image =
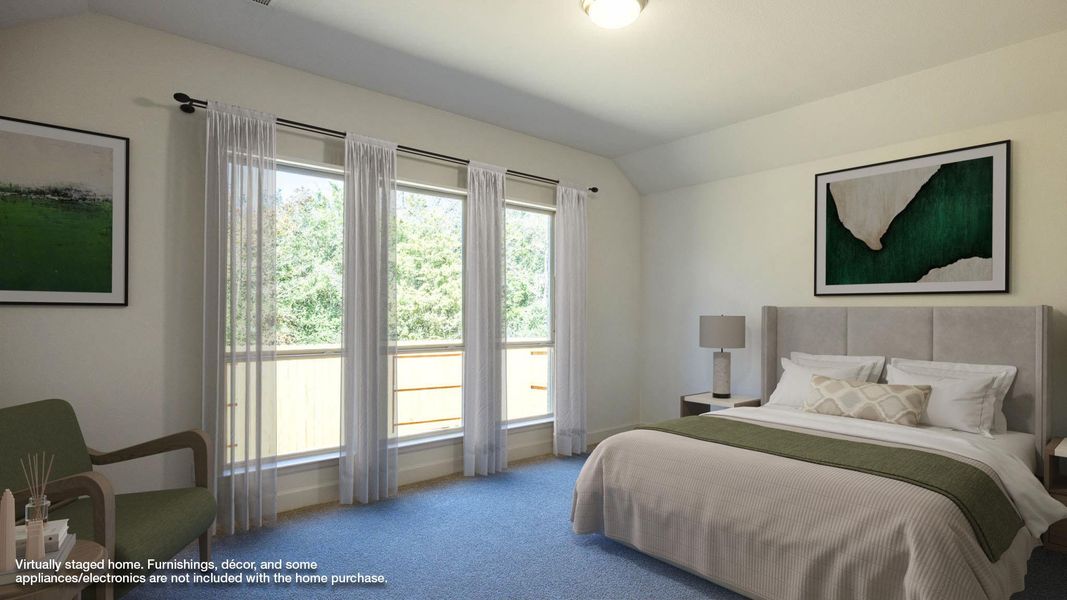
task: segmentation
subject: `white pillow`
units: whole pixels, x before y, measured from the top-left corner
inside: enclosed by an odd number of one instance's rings
[[[863,381],[874,382],[879,382],[885,362],[885,356],[817,355],[791,351],[790,358],[797,365],[811,368],[822,367],[836,368],[841,367],[850,367],[858,364],[864,367],[860,377]]]
[[[775,389],[768,400],[768,404],[799,409],[812,393],[811,380],[813,375],[820,375],[836,379],[864,381],[860,376],[865,365],[857,364],[834,367],[819,366],[815,367],[805,367],[798,365],[786,358],[782,358],[781,362],[784,372]]]
[[[994,412],[994,419],[991,432],[995,434],[1005,433],[1007,429],[1006,417],[1003,412],[1003,403],[1017,373],[1017,368],[1013,366],[1001,365],[989,365],[915,360],[909,359],[891,358],[890,364],[905,372],[924,375],[933,375],[945,378],[958,379],[965,379],[980,376],[994,376],[993,391],[996,397],[996,402]]]
[[[926,409],[921,418],[919,423],[989,436],[993,426],[996,397],[994,391],[995,377],[982,375],[964,379],[947,378],[942,376],[911,373],[902,370],[891,364],[887,370],[887,383],[892,384],[915,385],[929,385],[932,389]]]

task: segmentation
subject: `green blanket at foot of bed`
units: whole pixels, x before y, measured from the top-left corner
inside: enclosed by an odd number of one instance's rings
[[[899,480],[939,493],[950,500],[959,508],[970,524],[981,547],[990,561],[995,562],[1010,545],[1024,523],[995,480],[986,473],[973,465],[938,454],[915,449],[895,447],[797,432],[730,419],[705,416],[693,416],[658,423],[638,428],[666,432],[706,441]]]

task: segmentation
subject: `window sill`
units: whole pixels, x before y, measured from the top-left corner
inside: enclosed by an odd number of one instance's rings
[[[508,430],[521,430],[554,423],[554,415],[547,415],[538,417],[534,417],[513,421],[508,423]]]
[[[281,458],[277,462],[277,468],[279,472],[292,473],[319,468],[337,463],[340,455],[339,450],[329,450],[318,453]],[[429,436],[398,440],[398,452],[402,454],[454,444],[462,439],[463,434],[462,430],[458,430]],[[554,415],[550,415],[509,422],[507,426],[509,432],[516,431],[522,431],[546,426],[554,422]]]
[[[281,472],[296,472],[316,468],[321,464],[331,462],[336,462],[339,458],[340,454],[338,450],[331,450],[318,453],[292,457],[286,457],[277,461],[277,469]]]

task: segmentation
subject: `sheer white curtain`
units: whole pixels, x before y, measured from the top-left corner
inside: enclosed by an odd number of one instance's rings
[[[395,280],[393,276],[396,186],[396,145],[348,133],[345,145],[344,266],[343,298],[344,302],[341,447],[340,472],[340,500],[344,504],[373,502],[397,495],[397,442],[392,413],[392,378],[395,356],[394,318]]]
[[[462,402],[464,474],[468,476],[492,474],[507,468],[507,435],[504,397],[505,365],[505,333],[503,313],[504,285],[504,227],[505,169],[472,162],[468,167],[468,195],[465,203],[463,325],[464,348]]]
[[[205,207],[205,233],[203,426],[214,441],[215,492],[218,503],[218,527],[227,533],[257,527],[276,517],[276,392],[275,211],[276,207],[275,120],[274,116],[216,102],[208,102]]]
[[[587,444],[585,367],[586,361],[586,293],[587,253],[586,230],[586,191],[561,185],[557,186],[554,243],[555,279],[555,326],[556,346],[554,355],[555,411],[554,451],[558,456],[585,453]]]

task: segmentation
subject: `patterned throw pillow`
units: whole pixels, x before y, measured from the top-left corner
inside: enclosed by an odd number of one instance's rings
[[[870,383],[863,381],[835,379],[814,374],[811,379],[811,393],[803,406],[803,411],[884,422],[908,426],[917,426],[929,400],[932,388],[928,385],[909,385]]]

